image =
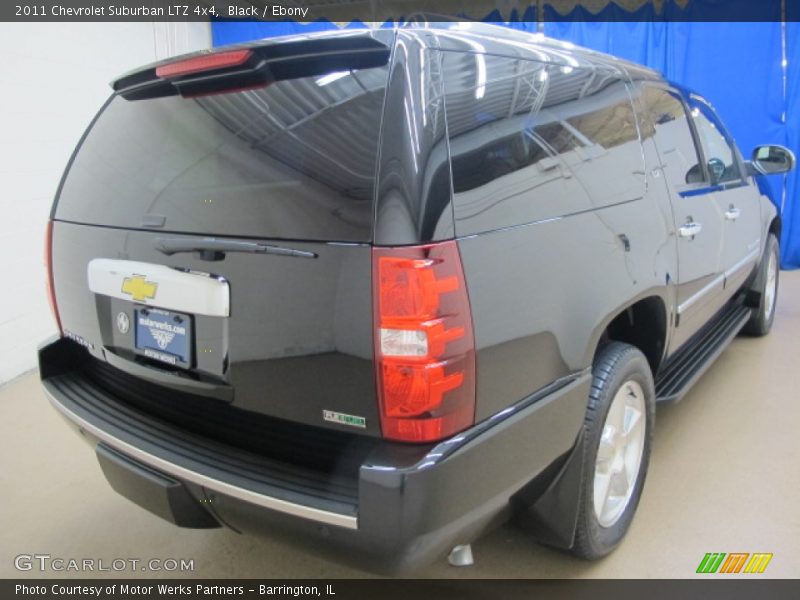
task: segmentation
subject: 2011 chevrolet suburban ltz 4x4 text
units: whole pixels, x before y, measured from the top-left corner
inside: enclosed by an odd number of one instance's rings
[[[47,242],[51,301],[62,334],[39,351],[42,382],[53,404],[89,441],[112,488],[177,525],[282,534],[376,569],[408,569],[469,543],[490,525],[512,517],[543,542],[594,559],[615,548],[631,523],[644,484],[653,433],[655,402],[680,398],[740,330],[762,336],[771,328],[777,292],[780,218],[757,184],[761,174],[788,171],[795,157],[781,146],[761,146],[746,162],[708,102],[643,67],[538,37],[487,25],[450,23],[280,38],[173,59],[124,75],[80,142],[67,168],[53,208]]]

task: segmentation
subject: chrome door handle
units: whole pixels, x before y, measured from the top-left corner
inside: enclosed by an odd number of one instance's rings
[[[679,228],[679,235],[684,238],[690,238],[695,236],[702,231],[702,227],[700,223],[694,222],[688,222]]]
[[[739,209],[732,206],[725,212],[725,218],[728,220],[734,221],[739,218],[741,213]]]

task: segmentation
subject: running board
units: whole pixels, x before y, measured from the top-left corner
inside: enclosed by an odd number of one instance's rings
[[[656,397],[658,402],[678,401],[686,394],[731,342],[750,318],[752,309],[741,305],[735,305],[718,317],[685,346],[678,351],[674,358],[658,376],[655,383]]]

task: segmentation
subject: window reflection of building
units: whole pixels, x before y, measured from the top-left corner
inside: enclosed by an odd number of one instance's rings
[[[456,217],[460,235],[508,224],[531,222],[633,199],[643,194],[643,168],[636,121],[627,87],[613,73],[583,68],[556,66],[525,60],[487,56],[485,90],[481,98],[475,98],[476,75],[474,62],[457,53],[444,53],[447,115],[452,159]],[[611,176],[610,161],[630,164],[630,177]]]

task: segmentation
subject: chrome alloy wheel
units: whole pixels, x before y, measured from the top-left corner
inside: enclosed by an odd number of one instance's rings
[[[610,527],[617,522],[627,506],[633,494],[641,465],[645,436],[645,397],[641,384],[629,379],[617,391],[606,416],[596,457],[593,490],[594,508],[597,519],[601,526]]]
[[[764,316],[765,320],[769,320],[774,309],[777,290],[777,273],[778,269],[776,253],[771,252],[768,261],[766,277],[764,305]]]

